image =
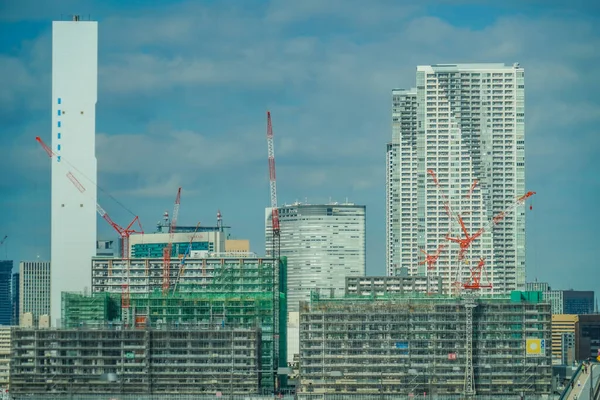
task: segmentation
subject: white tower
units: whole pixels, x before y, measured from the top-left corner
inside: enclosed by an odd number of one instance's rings
[[[51,325],[60,325],[61,311],[61,292],[66,291],[81,291],[91,286],[91,258],[95,255],[96,231],[96,185],[91,183],[97,181],[97,163],[95,153],[95,106],[97,99],[97,22],[81,21],[76,15],[72,21],[53,21],[52,69],[52,148],[57,156],[52,158],[51,231]],[[85,191],[81,192],[66,175],[70,170],[85,187]]]

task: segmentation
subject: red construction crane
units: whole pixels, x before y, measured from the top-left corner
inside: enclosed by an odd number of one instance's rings
[[[173,213],[171,219],[169,230],[169,240],[167,245],[163,253],[163,279],[162,288],[163,294],[167,294],[170,286],[170,268],[171,258],[172,244],[175,232],[178,216],[180,203],[181,193],[181,187],[179,187],[175,201]]]
[[[452,211],[449,200],[445,193],[443,191],[435,173],[433,169],[428,169],[427,172],[432,178],[443,200],[443,203],[446,213],[450,219],[455,219],[456,217],[454,213]]]
[[[473,236],[469,236],[468,232],[460,215],[458,215],[458,221],[465,236],[463,239],[459,238],[453,238],[448,235],[446,236],[446,240],[459,244],[460,250],[459,249],[458,259],[463,261],[465,253],[473,242],[480,237],[483,232],[483,228],[480,228]]]
[[[119,234],[121,245],[122,258],[127,260],[127,283],[122,284],[122,308],[129,308],[129,303],[129,237],[133,234],[142,234],[144,233],[138,216],[135,216],[133,220],[124,228],[113,221],[106,211],[96,202],[96,209],[99,215]],[[85,188],[77,178],[73,175],[71,171],[68,171],[66,176],[81,193],[85,192]],[[36,137],[36,141],[41,145],[48,155],[51,158],[56,155],[49,146],[44,143],[40,137]],[[137,224],[139,231],[133,226]]]
[[[505,210],[499,213],[495,216],[485,225],[478,230],[474,235],[470,236],[469,235],[463,221],[461,216],[458,214],[458,220],[465,237],[466,238],[453,238],[448,235],[445,237],[449,241],[459,244],[460,249],[458,259],[463,260],[466,252],[472,243],[483,234],[483,232],[488,230],[495,225],[496,225],[519,206],[523,204],[530,197],[537,193],[531,191],[520,197]]]
[[[477,266],[470,269],[471,275],[470,280],[463,284],[462,287],[469,290],[477,290],[481,288],[492,288],[492,284],[481,284],[481,279],[483,271],[484,271],[485,259],[486,258],[482,257],[479,262]]]
[[[425,259],[423,261],[419,262],[419,265],[427,264],[427,270],[432,270],[435,268],[435,264],[437,261],[442,251],[446,246],[446,245],[441,244],[437,249],[435,253],[431,255],[426,252],[422,249],[419,250],[425,255]]]
[[[270,185],[270,197],[272,213],[272,257],[276,259],[279,257],[280,243],[280,225],[279,221],[277,200],[276,179],[275,158],[274,153],[273,132],[272,128],[271,115],[269,111],[267,111],[267,136],[268,158]]]

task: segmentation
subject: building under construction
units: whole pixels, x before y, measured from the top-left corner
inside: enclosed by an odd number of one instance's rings
[[[160,368],[175,380],[164,382],[160,390],[164,393],[181,393],[174,383],[182,363],[191,368],[201,364],[203,369],[214,376],[222,375],[222,371],[203,364],[206,353],[180,350],[179,345],[171,345],[175,333],[158,335],[158,332],[172,332],[198,330],[206,333],[201,340],[183,336],[176,342],[188,350],[196,347],[219,348],[224,340],[222,333],[240,330],[256,332],[255,339],[229,344],[229,348],[233,348],[236,362],[238,356],[245,358],[256,352],[257,361],[250,363],[258,379],[258,389],[242,393],[270,393],[285,382],[285,376],[278,376],[278,368],[286,366],[287,341],[286,336],[286,258],[276,264],[270,259],[246,258],[204,258],[181,275],[198,279],[181,280],[170,286],[171,290],[164,292],[153,282],[137,285],[137,279],[130,279],[131,293],[119,293],[122,286],[116,283],[124,282],[127,275],[126,262],[121,260],[109,260],[105,267],[118,266],[116,273],[104,271],[111,284],[95,287],[92,294],[63,293],[62,326],[68,331],[79,332],[76,337],[90,337],[77,343],[77,352],[72,352],[68,361],[77,365],[85,365],[89,353],[97,354],[98,340],[90,339],[104,331],[135,332],[122,334],[122,340],[129,340],[127,335],[146,335],[148,345],[135,358],[145,365],[153,366],[152,349],[160,347],[165,358],[160,362]],[[49,340],[29,341],[15,341],[14,350],[23,354],[32,349],[38,355],[52,350]],[[207,380],[199,378],[184,384],[186,393],[209,393],[216,384],[207,389]],[[114,357],[127,358],[127,347],[119,350],[115,347]],[[213,352],[216,363],[229,365],[231,361]],[[149,266],[162,260],[140,259],[141,266]],[[130,268],[129,277],[145,273],[144,269]],[[135,392],[143,388],[147,381],[143,380],[130,388]],[[52,373],[48,370],[37,370],[36,374],[46,373],[45,378],[50,380]],[[93,280],[97,279],[103,268],[97,267],[93,273]],[[228,395],[230,386],[225,384],[219,391]],[[75,375],[86,374],[81,370],[76,370]],[[152,386],[152,392],[158,393],[157,388]],[[131,265],[137,265],[132,259]],[[105,369],[105,373],[114,373]]]
[[[226,327],[185,325],[178,328],[152,329],[124,329],[119,325],[94,329],[45,329],[13,328],[10,388],[12,395],[59,394],[189,394],[214,393],[235,394],[259,393],[263,370],[260,357],[261,335],[260,328],[230,328]]]
[[[302,302],[300,310],[300,362],[301,392],[306,393],[405,395],[426,393],[433,396],[469,395],[473,396],[522,394],[539,395],[551,393],[551,355],[550,351],[551,323],[550,303],[542,301],[540,292],[513,292],[509,295],[449,297],[445,295],[409,294],[389,294],[382,296],[348,296],[341,298],[319,298],[319,294],[313,293],[309,302]]]

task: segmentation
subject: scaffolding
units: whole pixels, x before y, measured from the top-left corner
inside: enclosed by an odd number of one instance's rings
[[[287,339],[286,335],[287,265],[285,257],[280,261],[279,268],[273,268],[273,261],[254,258],[208,259],[196,259],[191,266],[187,264],[176,292],[163,293],[160,289],[161,278],[157,274],[156,283],[146,281],[142,286],[136,276],[153,277],[155,270],[159,270],[159,260],[132,260],[129,322],[120,319],[120,279],[124,277],[123,263],[118,260],[96,260],[94,279],[110,279],[111,283],[98,285],[97,280],[93,295],[67,294],[63,302],[63,319],[67,328],[119,325],[121,329],[177,329],[187,326],[199,326],[205,329],[260,329],[260,383],[261,391],[272,391],[285,382],[283,377],[277,378],[277,368],[286,366]],[[179,268],[172,266],[171,271],[179,272]],[[109,266],[113,275],[107,275]],[[176,281],[177,276],[172,276],[171,282]]]
[[[302,302],[300,312],[300,372],[302,393],[314,393],[405,395],[426,393],[434,396],[461,395],[477,388],[477,396],[504,394],[549,394],[551,389],[551,369],[550,346],[544,345],[550,338],[550,304],[533,295],[514,292],[512,296],[490,295],[477,298],[458,298],[445,295],[386,295],[369,298],[350,296],[335,299],[321,298],[313,292],[310,302]],[[472,368],[471,374],[465,374],[467,368]],[[465,383],[465,375],[472,377]],[[472,336],[467,334],[467,330],[472,330]],[[469,314],[472,318],[469,327]]]
[[[261,363],[260,352],[261,329],[223,328],[209,328],[197,326],[189,326],[176,329],[160,329],[126,330],[114,326],[95,329],[14,329],[12,343],[13,357],[11,365],[10,385],[12,394],[64,394],[68,393],[89,394],[212,394],[219,392],[229,395],[260,392]]]

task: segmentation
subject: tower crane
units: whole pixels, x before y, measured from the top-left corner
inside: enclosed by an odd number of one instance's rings
[[[492,284],[481,284],[481,280],[482,274],[484,270],[485,261],[485,257],[482,257],[478,263],[478,265],[470,269],[471,275],[470,280],[463,284],[463,289],[473,290],[477,290],[481,288],[492,288]]]
[[[180,261],[179,269],[176,281],[173,288],[173,293],[175,293],[178,285],[184,273],[185,269],[185,264],[186,258],[190,255],[193,242],[196,236],[198,230],[200,226],[200,222],[198,222],[188,244],[187,248]],[[220,211],[218,215],[220,216]]]
[[[172,244],[175,232],[178,216],[180,203],[181,191],[181,187],[179,187],[176,198],[170,224],[169,231],[169,240],[166,247],[163,251],[163,277],[162,288],[163,294],[167,294],[170,286],[170,268],[171,258]]]
[[[2,246],[5,242],[8,237],[8,235],[5,235],[2,239],[1,241],[0,239],[0,246]],[[5,258],[8,258],[7,253],[7,249],[6,252]]]
[[[279,260],[280,246],[280,227],[277,201],[276,178],[275,160],[274,151],[273,134],[271,116],[270,112],[267,110],[267,136],[268,158],[270,185],[270,196],[272,220],[272,246],[271,255],[275,260]]]
[[[112,220],[108,213],[96,202],[96,209],[98,214],[119,234],[122,252],[122,257],[127,263],[127,274],[126,283],[122,283],[122,309],[129,309],[129,276],[130,264],[129,243],[129,239],[132,234],[144,234],[143,229],[138,216],[134,216],[134,219],[124,228]],[[85,192],[85,188],[72,172],[68,171],[66,176],[81,193]],[[40,137],[36,137],[36,140],[46,152],[50,158],[56,155],[49,146],[46,145]]]
[[[425,259],[423,261],[419,262],[420,265],[427,264],[427,270],[433,270],[438,259],[446,245],[442,244],[443,245],[439,245],[435,253],[431,254],[428,254],[424,249],[420,249],[421,252],[425,255]]]

